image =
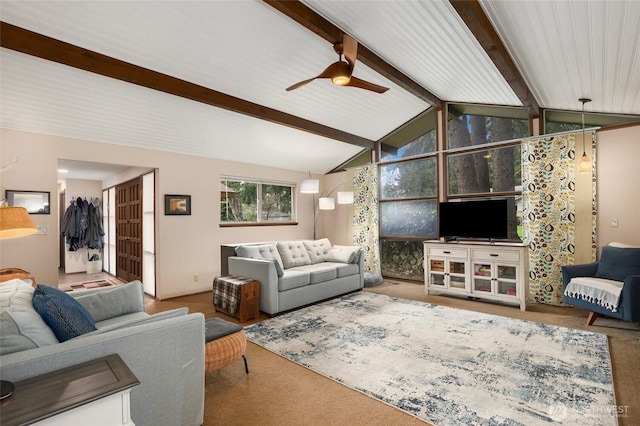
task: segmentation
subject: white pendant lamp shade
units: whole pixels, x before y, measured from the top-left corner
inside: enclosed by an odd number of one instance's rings
[[[319,198],[319,202],[318,207],[321,210],[334,210],[335,208],[335,202],[334,198],[330,197],[321,197],[323,198]]]
[[[319,193],[319,180],[317,179],[305,178],[307,179],[302,179],[300,183],[300,192],[303,193],[308,193],[315,194]]]
[[[337,200],[338,204],[353,204],[354,198],[354,196],[352,191],[341,191],[337,192]]]

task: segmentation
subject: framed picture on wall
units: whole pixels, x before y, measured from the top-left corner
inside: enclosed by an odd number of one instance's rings
[[[31,214],[50,214],[50,192],[34,191],[10,190],[6,190],[6,194],[5,197],[9,206],[23,207]]]
[[[165,194],[165,215],[191,215],[191,195],[171,195]]]

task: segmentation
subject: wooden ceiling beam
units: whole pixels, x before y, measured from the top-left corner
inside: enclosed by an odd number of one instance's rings
[[[540,108],[522,75],[519,71],[491,23],[477,0],[450,0],[451,4],[473,34],[522,103],[527,110],[530,116],[537,117],[540,115]]]
[[[344,31],[339,28],[317,13],[299,1],[287,0],[265,0],[263,1],[298,23],[332,44],[343,40]],[[435,95],[384,60],[359,42],[358,48],[357,59],[359,61],[412,94],[437,108],[441,106],[442,101]]]
[[[371,140],[254,103],[183,80],[126,62],[49,37],[0,21],[0,46],[36,57],[55,62],[101,75],[213,106],[328,138],[373,150],[376,143]]]

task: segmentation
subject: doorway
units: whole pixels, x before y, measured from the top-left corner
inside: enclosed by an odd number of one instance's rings
[[[156,170],[145,167],[135,167],[71,160],[59,160],[58,165],[60,169],[66,169],[63,175],[59,169],[59,183],[63,195],[68,182],[77,185],[93,180],[102,190],[102,221],[105,234],[102,255],[102,274],[108,274],[126,281],[139,279],[143,284],[144,293],[155,297],[155,210],[156,196],[155,192]],[[116,218],[126,213],[126,217],[117,223]],[[75,279],[71,277],[59,277],[59,281]],[[64,206],[65,202],[61,196],[60,207]],[[122,205],[118,206],[120,200],[127,201]],[[60,254],[64,254],[64,245]]]
[[[116,186],[116,277],[125,281],[142,280],[142,178],[139,177]]]

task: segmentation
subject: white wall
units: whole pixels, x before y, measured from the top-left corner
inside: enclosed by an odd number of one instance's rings
[[[598,213],[597,220],[598,238],[597,243],[599,248],[613,241],[622,242],[635,245],[640,245],[640,192],[640,125],[617,129],[597,132],[596,151],[597,185],[597,207]],[[618,228],[611,227],[611,218],[618,218]]]
[[[31,215],[37,225],[49,225],[49,234],[0,241],[0,267],[18,267],[31,272],[39,283],[57,285],[59,223],[58,219],[57,180],[57,162],[59,158],[115,164],[141,168],[141,170],[158,168],[156,221],[157,265],[157,297],[161,299],[210,290],[214,276],[220,275],[220,245],[226,243],[311,238],[313,230],[313,211],[310,204],[298,194],[298,225],[238,227],[221,228],[219,224],[220,210],[219,201],[220,175],[230,175],[298,183],[307,173],[165,152],[125,147],[3,129],[1,129],[0,163],[5,165],[18,155],[19,161],[15,166],[0,175],[0,187],[12,189],[51,191],[51,215]],[[163,194],[187,194],[192,196],[192,216],[164,216]],[[194,283],[193,274],[199,274],[199,282]]]

